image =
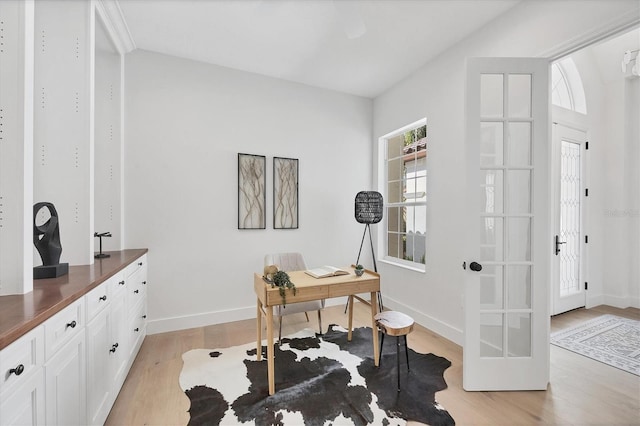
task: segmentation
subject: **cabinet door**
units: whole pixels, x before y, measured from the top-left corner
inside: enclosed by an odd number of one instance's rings
[[[86,392],[85,337],[82,332],[69,342],[50,359],[45,366],[46,400],[46,409],[47,425],[57,425],[66,426],[86,424]]]
[[[122,296],[112,301],[110,309],[111,313],[110,320],[110,333],[111,343],[113,351],[110,354],[110,368],[112,368],[112,382],[111,386],[115,389],[119,389],[124,382],[126,375],[127,362],[131,351],[131,342],[130,335],[127,331],[127,315],[125,311],[125,302],[124,293]]]
[[[24,382],[18,383],[0,399],[0,425],[33,426],[45,424],[45,403],[44,374],[41,368],[25,378]]]
[[[109,327],[110,321],[110,309],[105,309],[94,317],[88,324],[86,328],[87,356],[87,420],[89,424],[102,424],[110,409],[109,402],[110,385],[112,381],[111,372],[109,367],[111,351],[111,339]]]

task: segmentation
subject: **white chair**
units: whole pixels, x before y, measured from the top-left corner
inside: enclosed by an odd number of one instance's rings
[[[317,311],[318,315],[319,330],[319,334],[322,334],[322,328],[321,311],[324,307],[324,300],[312,301],[286,304],[286,306],[278,305],[274,312],[279,321],[279,329],[278,342],[280,345],[282,330],[282,316],[298,313],[305,313],[308,322],[309,318],[307,313],[313,311]],[[295,271],[306,270],[307,266],[301,253],[289,253],[267,254],[264,259],[264,266],[276,265],[279,270],[286,271]]]

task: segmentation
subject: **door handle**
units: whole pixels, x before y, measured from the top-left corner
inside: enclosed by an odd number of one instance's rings
[[[566,242],[559,241],[559,237],[557,234],[555,237],[555,255],[557,256],[560,252],[560,245],[562,244],[566,244]]]
[[[473,261],[469,264],[469,268],[473,271],[478,272],[482,270],[482,265],[474,261]],[[462,266],[466,271],[466,262],[463,262]]]

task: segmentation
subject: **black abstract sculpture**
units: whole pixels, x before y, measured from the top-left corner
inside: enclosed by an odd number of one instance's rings
[[[33,242],[41,257],[43,265],[34,267],[34,279],[51,278],[59,277],[68,273],[68,263],[59,263],[62,251],[60,239],[58,214],[53,204],[48,202],[39,202],[34,205],[33,212]],[[41,225],[36,225],[36,218],[39,211],[44,208],[48,209],[50,216],[48,220]]]

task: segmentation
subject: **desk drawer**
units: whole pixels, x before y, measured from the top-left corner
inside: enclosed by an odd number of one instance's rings
[[[45,345],[44,344],[44,326],[38,326],[9,345],[0,351],[0,395],[12,389],[24,381],[44,364]]]

